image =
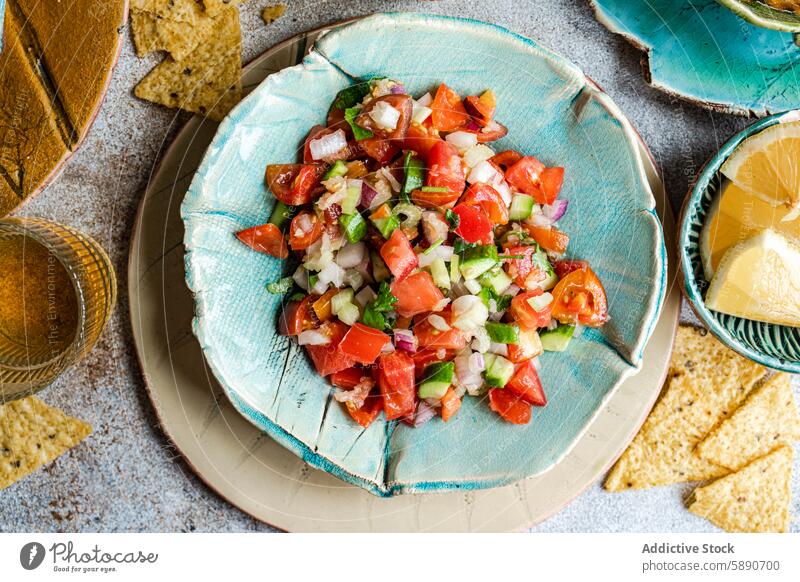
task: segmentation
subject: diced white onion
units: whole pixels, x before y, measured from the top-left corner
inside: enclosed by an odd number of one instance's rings
[[[298,341],[299,345],[313,345],[317,346],[322,345],[326,345],[331,342],[331,338],[318,330],[307,330],[302,332],[298,336]]]
[[[432,103],[433,102],[433,98],[432,94],[429,92],[427,93],[416,100],[416,103],[420,105],[421,106],[429,107]]]
[[[418,254],[419,267],[423,268],[429,266],[437,259],[441,258],[446,262],[451,262],[454,252],[453,246],[440,245],[427,252],[422,252]]]
[[[455,131],[446,136],[446,141],[451,144],[462,153],[466,152],[469,149],[477,144],[477,135],[473,133],[461,131]]]
[[[481,290],[481,284],[475,279],[464,279],[464,286],[473,294],[478,294]]]
[[[447,223],[439,212],[429,210],[422,213],[421,221],[424,235],[429,244],[442,240],[446,240],[449,233],[449,227]]]
[[[515,296],[520,292],[521,288],[517,285],[513,283],[503,292],[503,295],[506,295],[514,297]]]
[[[354,268],[346,270],[344,281],[346,285],[356,290],[361,288],[364,283],[365,279],[363,274],[358,269]]]
[[[374,189],[377,191],[377,195],[375,195],[369,205],[369,209],[373,210],[377,208],[388,201],[392,198],[392,191],[389,183],[384,180],[377,180],[374,185]]]
[[[536,357],[531,360],[532,361],[535,368],[536,368],[537,372],[541,370],[541,362],[539,358],[540,357]]]
[[[390,170],[386,167],[382,167],[381,169],[376,172],[376,176],[380,177],[387,181],[391,187],[395,192],[399,192],[403,186],[399,183],[396,179]]]
[[[510,188],[504,180],[500,180],[492,185],[497,191],[501,196],[506,206],[510,205],[512,201],[513,196]]]
[[[442,316],[433,314],[428,316],[427,320],[436,330],[444,332],[451,330],[450,326]]]
[[[454,300],[452,304],[452,326],[464,331],[472,331],[484,325],[488,317],[488,309],[479,297],[472,295],[465,295]]]
[[[467,177],[467,182],[471,184],[478,183],[494,184],[501,181],[503,177],[499,173],[497,169],[492,164],[487,161],[483,161],[474,166]]]
[[[299,287],[305,291],[309,291],[308,273],[305,268],[301,264],[296,270],[292,276],[292,278]]]
[[[400,117],[400,112],[385,101],[378,101],[372,108],[368,115],[380,128],[387,130],[395,130]]]
[[[372,288],[367,286],[357,293],[354,298],[357,304],[363,309],[366,305],[368,303],[372,301],[376,298],[376,295]]]
[[[488,351],[491,344],[491,340],[485,328],[481,327],[473,331],[473,340],[471,344],[471,348],[481,353],[484,353]]]
[[[492,342],[490,346],[488,351],[495,354],[500,355],[504,357],[508,355],[508,348],[506,344]]]
[[[471,371],[475,373],[479,373],[485,370],[485,361],[482,353],[476,352],[470,356],[469,365]]]
[[[447,297],[446,297],[441,300],[433,307],[432,311],[437,312],[442,310],[450,303],[451,299]]]
[[[339,265],[334,262],[330,262],[322,268],[319,273],[319,282],[327,285],[332,283],[335,287],[341,287],[344,283],[345,271]]]
[[[472,355],[469,350],[465,350],[458,355],[454,360],[456,377],[459,384],[469,391],[478,389],[482,386],[483,380],[479,372],[473,371],[472,366]]]
[[[350,243],[346,244],[337,254],[336,258],[336,262],[341,268],[348,269],[358,266],[362,261],[366,252],[366,246],[362,241],[354,244]]]
[[[536,311],[541,312],[553,302],[553,296],[548,292],[527,299],[528,304]]]
[[[469,168],[473,168],[481,162],[488,160],[494,156],[495,152],[489,147],[484,144],[476,144],[468,149],[463,156],[464,163]]]
[[[317,161],[331,156],[339,152],[343,149],[347,147],[347,142],[344,130],[340,129],[332,133],[313,140],[309,144],[310,152],[313,160]]]
[[[317,295],[323,295],[328,289],[328,284],[318,280],[315,284],[311,289],[310,292]]]
[[[431,420],[436,414],[435,408],[431,406],[425,401],[420,401],[417,407],[416,413],[414,417],[414,427],[419,427]]]
[[[426,106],[421,105],[417,102],[412,103],[412,121],[416,123],[421,124],[432,114],[432,109]]]

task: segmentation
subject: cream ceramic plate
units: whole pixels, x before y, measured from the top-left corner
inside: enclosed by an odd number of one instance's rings
[[[129,272],[131,315],[136,345],[147,387],[163,428],[199,476],[225,499],[249,514],[276,527],[292,531],[506,531],[527,528],[558,511],[603,474],[635,434],[657,396],[665,374],[681,304],[674,276],[670,270],[670,288],[659,323],[645,351],[643,370],[620,387],[572,451],[560,463],[542,475],[505,487],[482,491],[403,496],[384,500],[310,467],[253,426],[235,411],[205,364],[199,345],[192,334],[193,300],[184,282],[183,229],[178,208],[207,146],[215,134],[216,125],[193,118],[178,135],[151,180],[143,200],[133,235]],[[298,63],[316,33],[306,33],[275,47],[248,66],[244,73],[244,84],[252,89],[268,74]],[[658,174],[643,146],[642,150],[653,189],[661,205],[666,200]],[[664,217],[669,251],[674,226],[670,215]]]

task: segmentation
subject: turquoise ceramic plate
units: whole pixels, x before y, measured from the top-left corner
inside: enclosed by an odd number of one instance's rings
[[[703,225],[713,202],[719,194],[727,179],[718,170],[734,149],[746,138],[782,121],[799,121],[800,112],[792,111],[766,118],[742,131],[726,143],[722,148],[705,166],[685,201],[680,227],[679,248],[684,290],[694,310],[711,331],[724,343],[741,354],[768,367],[800,374],[800,328],[776,325],[749,320],[712,311],[706,308],[703,299],[709,284],[705,277],[699,243]]]
[[[591,0],[599,20],[613,32],[620,34],[646,52],[650,83],[658,89],[722,111],[763,116],[800,106],[800,83],[798,79],[800,48],[794,43],[792,34],[770,30],[748,23],[714,0]]]
[[[566,60],[507,30],[477,21],[409,14],[376,15],[322,36],[303,63],[269,77],[223,121],[183,203],[187,280],[196,297],[195,331],[209,364],[237,409],[248,419],[311,464],[383,496],[411,492],[485,488],[507,483],[545,471],[566,454],[621,381],[639,369],[642,352],[659,314],[665,291],[665,253],[663,238],[633,131],[615,105]],[[565,165],[569,174],[562,193],[572,204],[562,224],[572,235],[570,254],[590,260],[607,286],[612,321],[600,331],[588,330],[562,354],[547,353],[541,359],[549,402],[527,426],[519,427],[502,422],[481,399],[467,399],[459,414],[447,425],[437,420],[416,429],[379,420],[365,430],[355,425],[331,397],[330,385],[316,374],[297,343],[275,334],[280,299],[265,292],[265,283],[282,276],[282,262],[244,248],[232,233],[267,220],[273,201],[262,183],[266,164],[293,160],[309,127],[322,121],[335,94],[358,78],[381,74],[401,79],[412,93],[421,93],[444,80],[465,95],[493,87],[498,95],[498,117],[512,129],[499,146],[537,153],[545,162]]]

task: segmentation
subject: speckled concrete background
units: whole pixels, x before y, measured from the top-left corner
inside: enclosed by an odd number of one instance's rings
[[[193,475],[161,433],[144,390],[130,337],[127,298],[123,296],[110,326],[89,358],[68,372],[43,394],[44,400],[91,423],[96,431],[87,441],[52,464],[0,493],[0,532],[41,531],[271,531],[218,498]],[[587,0],[443,0],[439,1],[323,0],[289,0],[285,16],[267,28],[259,17],[261,9],[274,0],[248,0],[242,8],[243,41],[246,61],[294,34],[345,18],[385,10],[441,12],[491,21],[537,40],[573,60],[615,99],[644,137],[664,172],[673,207],[677,208],[691,180],[710,154],[734,133],[749,123],[746,119],[712,113],[657,92],[643,83],[640,53],[596,22]],[[137,59],[128,38],[103,107],[87,141],[54,184],[18,212],[69,223],[93,235],[108,250],[118,270],[121,289],[125,289],[129,238],[141,194],[162,151],[187,117],[133,98],[132,87],[154,66],[158,58]],[[714,527],[684,510],[682,500],[689,489],[680,486],[611,496],[595,485],[559,514],[533,531],[626,531],[641,532],[714,531]],[[800,514],[798,474],[795,470],[795,514]]]

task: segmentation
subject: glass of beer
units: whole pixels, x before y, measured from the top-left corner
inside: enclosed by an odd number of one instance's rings
[[[92,349],[109,319],[116,302],[117,288],[114,270],[106,253],[93,239],[69,227],[34,218],[7,218],[0,221],[0,404],[35,393],[50,384],[69,367],[80,360]]]

